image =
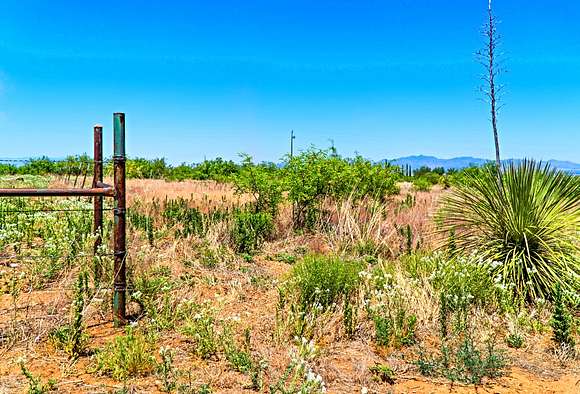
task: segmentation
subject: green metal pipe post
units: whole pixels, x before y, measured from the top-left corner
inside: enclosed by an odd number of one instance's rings
[[[125,113],[115,113],[113,122],[114,136],[114,152],[113,156],[114,168],[115,203],[114,216],[114,283],[113,306],[113,320],[116,327],[123,326],[126,322],[126,258],[127,254],[126,247],[126,190],[125,167],[126,163],[125,146]]]

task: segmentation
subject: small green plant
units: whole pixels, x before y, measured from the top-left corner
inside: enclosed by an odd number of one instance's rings
[[[136,302],[141,308],[140,314],[149,319],[150,327],[160,330],[171,329],[175,324],[178,301],[171,297],[171,292],[175,285],[171,278],[171,270],[165,266],[160,266],[139,274],[132,279],[134,290],[130,295],[132,301]]]
[[[560,347],[565,347],[570,349],[574,349],[575,343],[572,333],[572,319],[565,304],[563,288],[557,282],[554,293],[554,302],[553,300],[554,308],[553,315],[550,323],[553,331],[552,340]]]
[[[418,367],[421,374],[434,377],[443,376],[452,381],[459,381],[464,383],[479,384],[484,377],[494,378],[502,375],[506,364],[504,353],[496,349],[494,340],[487,341],[485,351],[481,351],[475,344],[471,336],[467,332],[456,348],[450,347],[449,342],[445,341],[442,344],[440,357],[432,357],[426,356],[425,352],[421,350],[419,358],[415,363]]]
[[[130,224],[135,228],[144,231],[147,237],[150,246],[154,246],[154,222],[153,217],[139,212],[134,208],[132,208],[127,211],[127,216]]]
[[[298,349],[290,351],[291,360],[286,367],[277,381],[269,386],[269,390],[270,394],[281,394],[302,393],[307,394],[322,393],[326,392],[325,384],[321,376],[315,373],[312,369],[310,364],[317,354],[317,350],[313,342],[302,338],[298,344]]]
[[[422,191],[426,192],[430,190],[433,184],[430,181],[424,177],[420,177],[413,180],[413,189],[417,191]]]
[[[261,391],[263,384],[263,372],[267,365],[263,360],[258,360],[253,357],[250,347],[251,332],[248,328],[244,332],[244,342],[241,347],[237,345],[230,327],[225,326],[222,335],[222,345],[226,358],[232,367],[234,369],[242,373],[249,375],[251,380],[250,389],[257,391]]]
[[[162,361],[157,364],[157,372],[160,377],[162,381],[162,389],[166,392],[170,392],[174,390],[177,386],[177,377],[178,373],[177,369],[173,366],[174,358],[174,353],[169,347],[163,347],[159,350],[159,354]]]
[[[283,253],[279,253],[274,256],[274,260],[285,263],[291,265],[295,264],[297,260],[296,256],[291,254]]]
[[[309,324],[318,316],[323,313],[341,308],[344,315],[344,322],[347,333],[353,333],[356,314],[354,310],[355,304],[354,296],[361,284],[359,273],[363,270],[364,264],[357,261],[344,260],[337,257],[312,255],[306,257],[301,261],[293,266],[289,278],[279,290],[279,304],[293,317],[295,325],[295,334],[300,336],[310,329]]]
[[[420,348],[419,353],[419,358],[415,362],[422,376],[433,377],[437,375],[439,366],[439,361],[435,358],[427,355],[425,349]]]
[[[144,336],[141,332],[137,331],[131,327],[127,327],[125,335],[119,336],[96,353],[95,360],[95,370],[100,373],[111,377],[114,379],[123,381],[129,378],[148,375],[155,369],[156,361],[153,355],[153,346],[150,340]]]
[[[56,381],[54,379],[50,379],[45,383],[43,383],[40,377],[35,376],[30,372],[26,366],[24,361],[20,360],[19,364],[21,371],[27,380],[28,384],[28,394],[45,394],[51,392],[55,389],[56,385]]]
[[[441,292],[439,298],[439,313],[438,317],[440,337],[443,339],[447,338],[449,329],[449,324],[448,320],[449,320],[450,309],[448,301],[448,297],[446,297],[445,293]]]
[[[523,336],[517,333],[510,333],[506,338],[506,342],[508,346],[515,349],[519,349],[523,347],[524,345],[524,340]]]
[[[253,362],[250,350],[250,332],[248,328],[245,332],[244,339],[244,343],[242,348],[238,347],[234,339],[232,331],[229,327],[224,327],[222,338],[222,344],[226,358],[234,369],[240,372],[245,373],[249,372],[253,366]]]
[[[88,291],[88,273],[85,271],[80,271],[75,288],[75,293],[71,309],[71,320],[70,324],[61,327],[51,332],[49,336],[57,348],[63,349],[71,357],[76,359],[85,353],[86,347],[89,337],[84,328],[83,315],[86,301],[85,298]]]
[[[207,308],[203,308],[197,305],[192,314],[181,328],[181,332],[192,340],[194,344],[193,353],[203,359],[208,359],[217,354],[219,341],[219,337],[216,331],[215,326],[216,321],[213,313]]]
[[[210,394],[213,392],[209,384],[204,384],[198,385],[194,383],[190,371],[187,371],[187,381],[179,384],[177,387],[177,394]]]
[[[373,376],[374,379],[380,382],[385,382],[389,384],[395,384],[395,375],[392,369],[387,365],[377,363],[373,366],[369,367],[369,370]]]
[[[381,310],[373,312],[373,319],[375,327],[375,341],[380,346],[393,346],[397,348],[411,345],[415,343],[415,331],[417,320],[416,315],[411,315],[407,316],[406,310],[402,308],[397,309],[395,316],[392,316],[390,311],[383,307]]]
[[[235,213],[233,226],[231,230],[231,237],[234,249],[241,254],[252,254],[261,249],[263,242],[270,237],[274,228],[273,220],[271,214],[263,212],[239,211]]]
[[[399,232],[403,239],[404,239],[405,251],[406,254],[411,254],[413,250],[413,233],[410,225],[408,223],[407,225],[401,228],[399,228]]]

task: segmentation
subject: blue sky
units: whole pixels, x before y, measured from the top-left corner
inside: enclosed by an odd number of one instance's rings
[[[246,152],[261,160],[276,160],[287,152],[289,131],[295,129],[298,150],[313,144],[324,148],[332,138],[340,153],[350,156],[356,152],[373,159],[392,158],[413,154],[430,154],[442,157],[464,156],[494,157],[487,106],[478,92],[480,69],[473,54],[483,43],[479,28],[485,20],[487,0],[428,1],[424,0],[365,1],[361,0],[273,1],[69,1],[1,0],[0,15],[0,157],[57,156],[91,151],[92,125],[101,122],[105,127],[105,155],[109,151],[113,111],[127,112],[128,153],[132,156],[166,157],[172,162],[191,162],[218,156],[236,159],[239,152]],[[506,87],[499,121],[502,156],[580,161],[580,3],[576,0],[535,1],[495,0],[508,73],[501,78]]]

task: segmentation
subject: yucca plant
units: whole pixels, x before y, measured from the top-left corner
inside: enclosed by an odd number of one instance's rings
[[[455,187],[444,199],[440,215],[440,231],[445,234],[454,231],[456,252],[476,252],[481,259],[495,261],[493,275],[505,285],[512,285],[515,291],[531,300],[538,298],[551,298],[554,284],[560,283],[563,289],[575,292],[579,291],[580,265],[580,178],[531,160],[525,160],[518,164],[512,163],[503,166],[499,178],[495,166],[486,166],[476,173],[466,175],[465,182]]]

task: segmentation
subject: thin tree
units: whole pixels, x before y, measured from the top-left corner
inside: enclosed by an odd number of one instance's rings
[[[497,21],[492,8],[492,0],[488,1],[488,20],[484,26],[483,32],[486,39],[485,45],[483,49],[477,52],[478,59],[485,69],[485,74],[481,77],[485,84],[480,88],[490,105],[491,121],[495,146],[496,165],[499,173],[501,166],[499,138],[497,123],[497,115],[499,108],[498,100],[503,86],[497,83],[497,79],[503,70],[498,59],[498,47],[500,40],[500,36],[497,31]]]

